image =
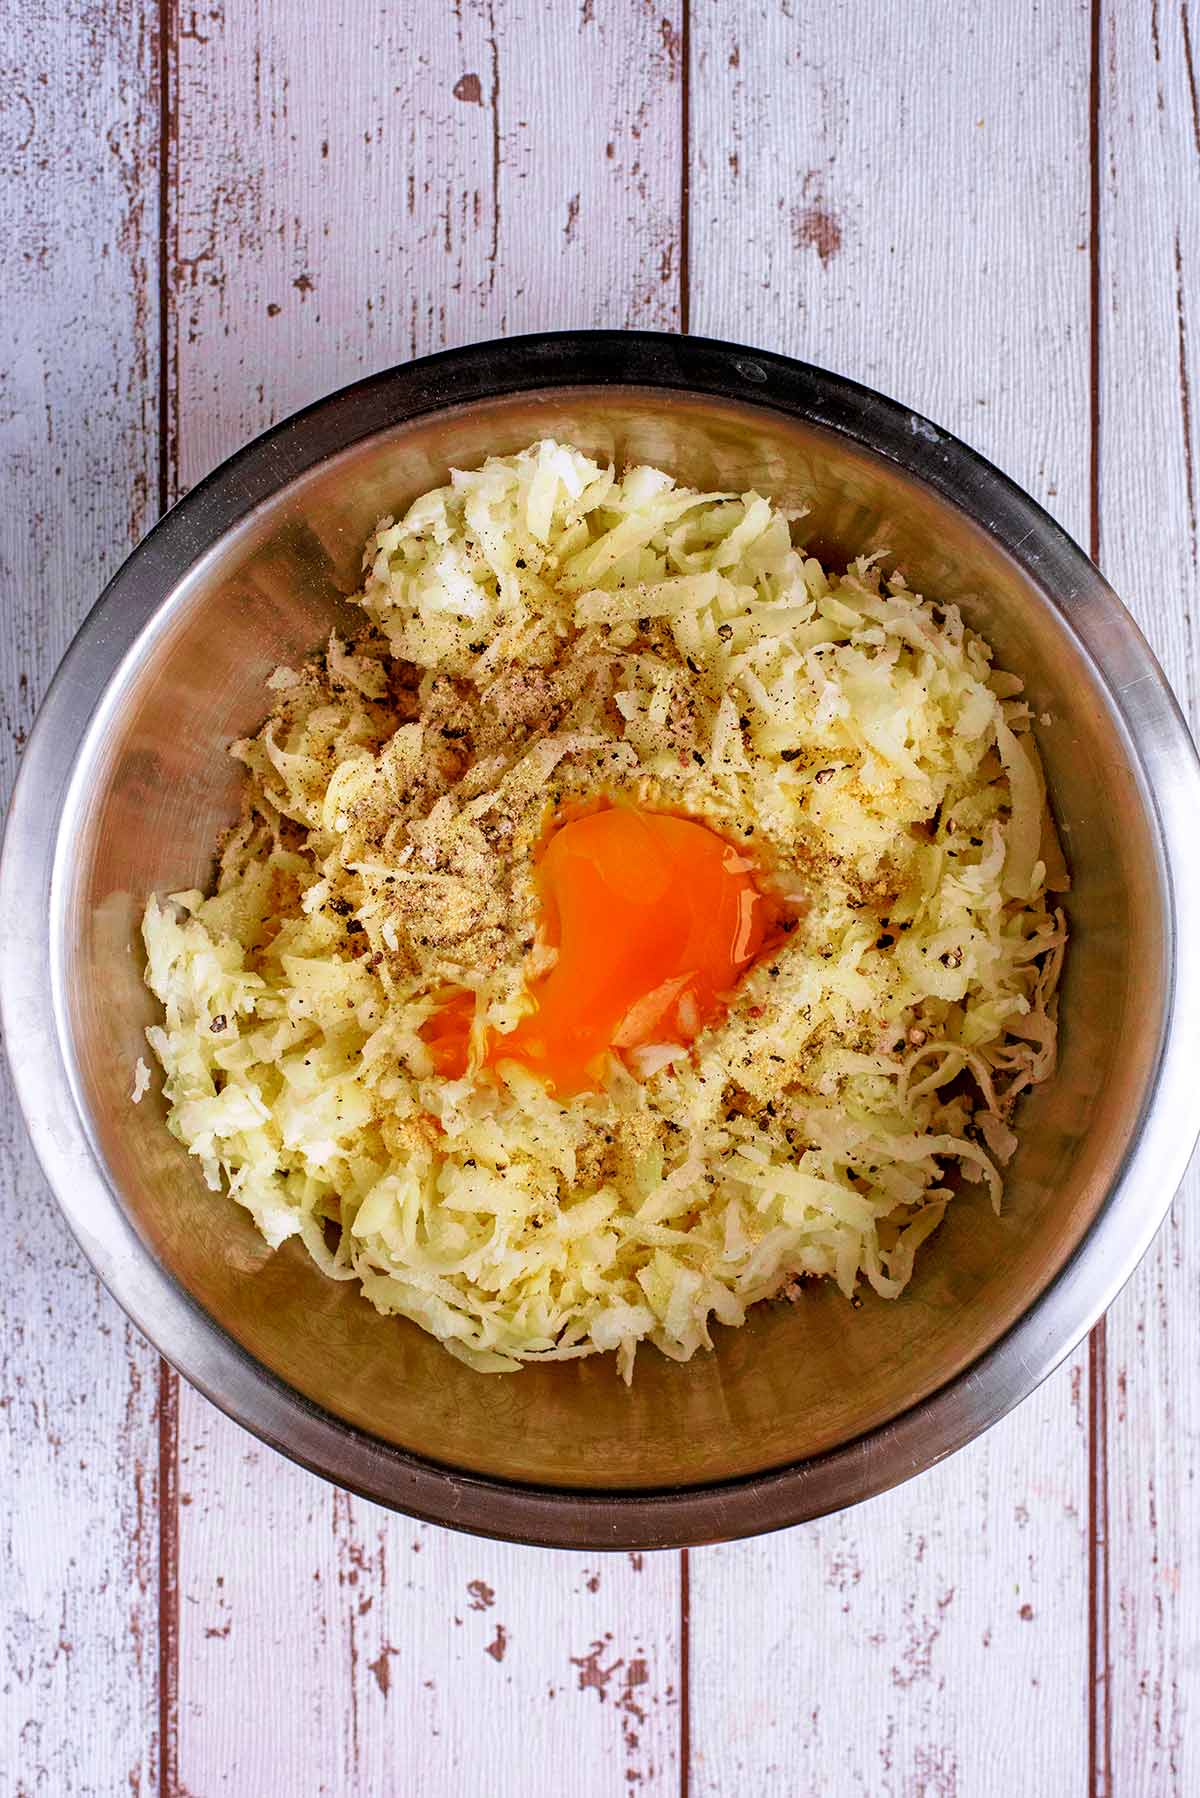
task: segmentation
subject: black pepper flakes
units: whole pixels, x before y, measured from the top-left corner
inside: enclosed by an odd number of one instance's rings
[[[365,928],[361,921],[356,918],[352,918],[347,921],[345,928],[347,935],[354,936],[363,933]]]
[[[211,1033],[216,1034],[224,1033],[228,1026],[228,1022],[226,1014],[218,1014],[214,1016],[209,1027]]]
[[[781,759],[786,763],[790,763],[800,758],[803,752],[800,748],[791,748],[780,751]]]

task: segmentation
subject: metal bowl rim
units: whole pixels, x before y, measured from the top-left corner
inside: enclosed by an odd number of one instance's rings
[[[1189,732],[1160,667],[1119,599],[1083,552],[1041,507],[980,455],[918,414],[842,376],[772,353],[673,333],[577,331],[481,343],[398,366],[337,391],[264,433],[206,477],[159,522],[122,565],[80,628],[48,692],[27,746],[9,812],[0,871],[0,902],[7,927],[0,948],[0,1007],[19,1100],[41,1165],[74,1236],[119,1304],[172,1365],[247,1430],[305,1467],[374,1501],[445,1526],[543,1546],[642,1550],[741,1537],[805,1521],[867,1498],[927,1469],[998,1421],[1072,1351],[1128,1279],[1164,1219],[1200,1128],[1187,1081],[1200,1040],[1200,950],[1177,925],[1200,868],[1192,821],[1200,812],[1200,770]],[[538,390],[658,388],[777,412],[848,438],[899,467],[972,519],[1051,596],[1064,626],[1088,651],[1129,745],[1160,853],[1167,960],[1164,1032],[1144,1111],[1122,1168],[1077,1250],[1010,1329],[941,1389],[865,1436],[804,1461],[726,1482],[654,1491],[567,1489],[513,1482],[442,1466],[359,1431],[308,1400],[250,1357],[155,1259],[128,1219],[95,1154],[72,1088],[69,1048],[50,984],[53,868],[68,789],[94,714],[148,625],[199,560],[283,487],[354,444],[425,415]],[[1119,627],[1122,667],[1095,644],[1097,621]]]

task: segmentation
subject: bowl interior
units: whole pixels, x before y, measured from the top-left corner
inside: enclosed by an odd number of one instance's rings
[[[1163,1021],[1164,912],[1158,851],[1139,777],[1101,679],[1068,625],[1071,593],[1049,591],[981,527],[886,457],[763,407],[612,387],[551,391],[431,414],[363,441],[279,492],[209,550],[175,589],[125,661],[94,723],[77,772],[55,876],[56,954],[77,1090],[111,1181],[139,1233],[185,1289],[243,1347],[295,1391],[380,1440],[467,1471],[559,1487],[680,1488],[800,1461],[887,1422],[968,1366],[1011,1325],[1060,1268],[1091,1222],[1123,1158],[1147,1091]],[[267,675],[320,643],[358,579],[362,543],[381,512],[394,513],[448,470],[550,433],[617,462],[656,461],[692,484],[758,491],[809,510],[807,540],[831,562],[882,548],[920,591],[956,602],[1027,684],[1073,883],[1059,1074],[1019,1112],[1022,1145],[1009,1171],[1002,1217],[971,1189],[954,1204],[898,1303],[867,1297],[853,1313],[834,1290],[811,1291],[802,1304],[761,1306],[742,1331],[718,1331],[716,1352],[679,1367],[647,1349],[628,1392],[606,1358],[485,1378],[464,1368],[413,1325],[381,1318],[347,1285],[325,1281],[295,1242],[270,1254],[237,1204],[206,1189],[196,1167],[166,1132],[156,1091],[135,1109],[128,1095],[153,1005],[141,982],[139,920],[146,896],[208,882],[214,838],[236,811],[239,780],[226,746],[262,719]]]

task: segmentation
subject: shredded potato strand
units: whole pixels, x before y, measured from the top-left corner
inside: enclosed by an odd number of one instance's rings
[[[270,681],[275,710],[257,736],[234,746],[248,773],[243,817],[224,844],[216,893],[180,892],[145,909],[146,977],[165,1014],[147,1035],[165,1073],[170,1125],[216,1190],[225,1185],[273,1247],[296,1234],[327,1276],[356,1281],[378,1310],[410,1317],[483,1372],[613,1350],[626,1379],[641,1341],[683,1361],[756,1304],[814,1276],[896,1297],[951,1197],[948,1168],[985,1184],[998,1207],[1016,1097],[1053,1072],[1065,920],[1047,898],[1047,865],[1065,882],[1026,704],[953,605],[933,605],[868,557],[833,575],[796,546],[802,525],[758,495],[696,494],[650,467],[616,474],[563,444],[544,442],[451,480],[378,528],[365,552],[364,635]],[[741,980],[724,1017],[691,1045],[655,1044],[612,1059],[606,1089],[560,1102],[515,1061],[481,1075],[485,1047],[529,1010],[528,985],[554,958],[539,934],[532,860],[553,810],[599,794],[682,811],[740,841],[794,916],[792,932]],[[438,1077],[421,1027],[463,989],[474,996],[471,1069],[461,1081]]]

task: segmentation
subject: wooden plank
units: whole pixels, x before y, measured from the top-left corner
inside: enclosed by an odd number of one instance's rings
[[[678,289],[679,100],[674,12],[606,6],[518,8],[512,0],[401,12],[382,4],[308,14],[277,0],[263,0],[187,26],[176,46],[175,398],[181,487],[266,424],[341,382],[414,354],[501,332],[575,323],[672,323]],[[180,1390],[178,1772],[180,1789],[197,1793],[527,1791],[531,1763],[566,1768],[580,1798],[637,1785],[666,1793],[678,1784],[678,1559],[594,1561],[480,1543],[415,1526],[334,1492],[270,1456],[185,1389]]]
[[[872,3],[817,9],[744,6],[734,22],[716,9],[698,10],[692,25],[690,286],[693,329],[787,351],[847,372],[919,408],[979,446],[1086,540],[1088,414],[1088,42],[1086,10],[1033,4],[951,9]],[[843,1516],[772,1540],[691,1555],[691,1790],[695,1794],[1081,1792],[1088,1758],[1088,1441],[1085,1363],[1078,1360],[982,1442],[902,1490]]]
[[[572,1789],[604,1795],[635,1785],[649,1792],[674,1792],[678,1783],[678,1604],[676,1556],[586,1558],[472,1540],[408,1521],[329,1489],[226,1426],[214,1429],[201,1414],[181,1440],[182,1564],[180,1789],[193,1792],[379,1793],[528,1791],[532,1767],[571,1767]],[[522,1718],[519,1751],[512,1728]]]
[[[376,369],[457,343],[528,330],[606,324],[668,328],[678,309],[678,0],[640,15],[612,3],[569,15],[553,0],[520,9],[514,0],[422,9],[416,31],[384,0],[295,21],[280,0],[258,0],[231,17],[196,14],[178,42],[177,150],[180,180],[175,235],[176,402],[181,410],[180,475],[185,487],[250,436],[332,387]]]
[[[1195,624],[1200,532],[1200,14],[1185,3],[1127,9],[1110,0],[1102,9],[1100,80],[1101,169],[1099,306],[1101,562],[1151,639],[1196,729],[1200,667]],[[1200,1278],[1199,1179],[1193,1169],[1158,1242],[1109,1317],[1106,1331],[1108,1459],[1108,1706],[1103,1742],[1109,1790],[1188,1795],[1200,1788],[1200,1739],[1193,1720],[1200,1702],[1200,1602],[1195,1584],[1200,1534],[1200,1379],[1195,1350],[1196,1290]]]
[[[153,36],[139,8],[125,1],[102,9],[75,0],[67,7],[8,10],[0,21],[0,235],[6,248],[0,315],[0,585],[0,792],[6,800],[38,701],[71,635],[116,566],[151,521],[157,492],[156,97]],[[0,1781],[14,1794],[146,1792],[154,1782],[156,1761],[158,1361],[104,1294],[69,1237],[27,1145],[6,1074],[0,1094],[0,1229],[7,1248],[0,1267],[0,1379],[5,1425],[0,1441],[0,1580],[4,1596],[4,1657],[0,1685]]]
[[[775,1539],[691,1553],[691,1790],[699,1798],[741,1790],[782,1798],[1024,1793],[1083,1793],[1087,1754],[1086,1408],[1083,1369],[1076,1363],[971,1449],[894,1494]]]

